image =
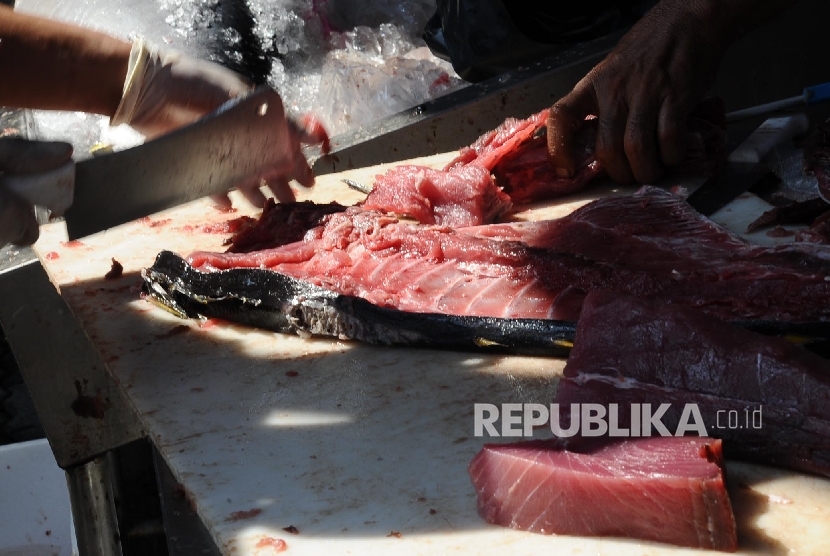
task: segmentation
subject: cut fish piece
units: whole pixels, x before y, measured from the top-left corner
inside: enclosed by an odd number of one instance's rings
[[[571,403],[618,404],[618,422],[629,424],[631,404],[650,403],[655,410],[661,404],[672,404],[660,421],[670,431],[676,431],[685,404],[696,404],[709,435],[724,438],[727,457],[750,460],[830,476],[830,362],[782,339],[760,335],[729,323],[721,322],[693,309],[622,296],[609,292],[593,292],[585,300],[572,351],[557,391],[561,426],[569,427]]]
[[[188,260],[198,269],[265,268],[341,293],[405,311],[491,317],[577,319],[583,294],[600,289],[698,308],[725,320],[766,320],[780,322],[817,322],[830,320],[830,248],[808,244],[767,248],[752,245],[696,213],[683,200],[652,186],[632,196],[602,198],[559,220],[471,227],[456,230],[441,226],[420,226],[401,223],[394,217],[354,207],[314,221],[320,224],[305,231],[300,241],[245,253],[193,253]],[[282,222],[264,216],[260,223],[264,230],[247,230],[247,235],[258,238],[282,238]]]
[[[372,191],[362,205],[365,210],[378,210],[412,217],[424,224],[436,224],[452,227],[475,226],[494,222],[512,206],[510,198],[495,185],[488,169],[473,165],[463,166],[453,171],[444,171],[421,166],[403,165],[394,168],[377,178]]]
[[[691,547],[733,551],[737,549],[736,525],[724,483],[723,463],[720,440],[692,437],[656,437],[617,441],[586,442],[577,447],[555,441],[532,441],[513,444],[487,444],[472,460],[469,471],[477,496],[478,512],[488,523],[545,534],[627,537]]]

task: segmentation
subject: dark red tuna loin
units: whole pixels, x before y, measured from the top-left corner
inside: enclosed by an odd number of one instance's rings
[[[618,404],[618,421],[625,427],[630,421],[630,404],[650,403],[655,410],[662,403],[672,404],[661,420],[670,433],[675,431],[685,404],[696,404],[709,435],[724,438],[727,457],[744,459],[830,476],[830,362],[783,339],[761,335],[713,318],[693,309],[620,296],[609,292],[594,292],[585,299],[573,347],[557,392],[561,427],[568,429],[571,403]]]
[[[691,437],[656,437],[616,441],[587,442],[576,448],[554,441],[532,441],[513,444],[487,444],[472,461],[468,469],[476,492],[479,513],[488,523],[545,534],[627,537],[691,547],[731,551],[737,550],[736,526],[724,481],[721,441],[715,439]]]

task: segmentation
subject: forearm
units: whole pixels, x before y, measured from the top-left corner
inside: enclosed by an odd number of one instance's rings
[[[127,42],[87,29],[14,12],[10,8],[0,5],[0,102],[0,106],[81,111],[112,116],[119,104],[126,75],[131,45]]]

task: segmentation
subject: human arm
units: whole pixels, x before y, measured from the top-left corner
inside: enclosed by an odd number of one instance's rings
[[[175,51],[159,49],[140,40],[130,43],[111,36],[81,27],[16,12],[5,6],[0,6],[0,73],[5,84],[0,89],[0,106],[12,107],[80,111],[110,116],[114,125],[126,123],[151,138],[196,120],[228,100],[247,91],[250,84],[233,72],[216,64],[191,58]]]
[[[576,85],[571,93],[553,105],[548,122],[548,148],[552,162],[562,176],[575,173],[574,141],[587,115],[598,117],[597,157],[612,179],[619,183],[653,183],[659,179],[663,167],[679,164],[685,156],[687,118],[713,82],[723,53],[735,40],[785,7],[794,4],[795,0],[662,0],[627,33],[613,51]]]
[[[87,112],[112,116],[120,103],[128,66],[131,44],[108,35],[80,27],[15,12],[9,7],[0,5],[0,71],[4,84],[0,89],[0,107],[55,109]]]

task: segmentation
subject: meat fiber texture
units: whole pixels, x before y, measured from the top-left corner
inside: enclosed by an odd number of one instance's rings
[[[438,224],[451,227],[465,227],[494,222],[512,206],[510,198],[494,183],[489,171],[478,166],[465,166],[453,171],[445,171],[419,166],[397,166],[377,179],[372,191],[362,205],[364,209],[385,211],[412,217],[424,224]]]
[[[513,444],[488,444],[476,455],[468,469],[477,494],[478,511],[487,522],[517,529],[547,534],[626,537],[684,546],[734,552],[737,548],[736,524],[724,482],[721,442],[714,439],[691,437],[658,437],[616,441],[591,442],[577,447],[554,441],[532,441]]]
[[[483,135],[472,145],[461,150],[458,157],[448,164],[444,170],[451,171],[469,165],[479,165],[492,172],[497,185],[503,188],[514,203],[527,203],[570,194],[581,189],[603,172],[601,164],[596,158],[595,147],[598,121],[590,117],[576,138],[575,153],[578,168],[574,176],[562,177],[550,162],[547,147],[546,126],[549,110],[544,110],[524,120],[510,118],[497,128]],[[677,173],[709,173],[718,164],[725,147],[725,109],[721,99],[713,98],[700,103],[688,119],[687,156],[684,162],[670,170]]]
[[[547,109],[522,120],[509,118],[501,125],[479,137],[473,145],[461,149],[460,154],[441,171],[413,165],[398,166],[377,177],[373,190],[362,205],[365,209],[389,212],[414,218],[422,223],[461,227],[493,223],[515,203],[529,203],[576,192],[602,173],[602,168],[595,154],[597,120],[588,119],[576,140],[577,173],[570,177],[561,177],[550,162],[547,147],[546,124],[549,113]],[[723,103],[718,99],[711,99],[698,107],[689,120],[690,135],[687,141],[688,155],[685,162],[672,170],[682,172],[704,173],[714,167],[725,143],[725,124]]]
[[[765,248],[749,244],[693,211],[685,202],[657,188],[646,188],[633,196],[600,198],[562,219],[453,229],[441,226],[423,226],[401,223],[395,217],[353,207],[321,218],[298,242],[257,244],[259,250],[248,253],[193,253],[188,260],[195,268],[208,271],[237,268],[268,268],[343,294],[358,296],[376,304],[406,311],[509,318],[540,318],[577,321],[585,294],[600,289],[698,308],[725,320],[752,319],[798,322],[830,320],[830,247],[806,244]],[[265,216],[260,222],[266,229],[280,224]],[[267,229],[255,235],[268,238]]]
[[[715,319],[693,309],[651,302],[608,292],[594,292],[587,297],[578,326],[574,345],[558,389],[556,401],[560,404],[561,426],[568,428],[570,421],[570,403],[618,404],[618,422],[630,423],[630,404],[651,403],[655,410],[661,403],[671,403],[671,408],[661,420],[669,432],[675,432],[684,404],[696,403],[709,435],[724,438],[727,457],[745,459],[830,476],[830,362],[783,339],[761,335]],[[726,416],[733,409],[737,418],[731,428]]]

